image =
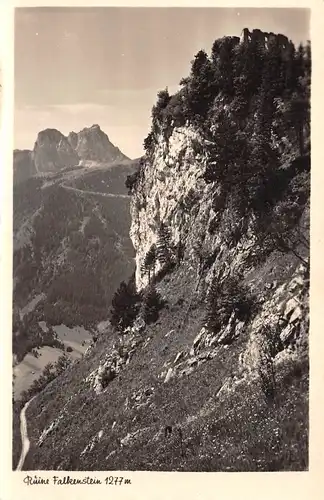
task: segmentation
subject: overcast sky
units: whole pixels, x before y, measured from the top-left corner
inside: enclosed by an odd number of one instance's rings
[[[171,92],[175,91],[181,78],[188,74],[191,60],[197,51],[203,48],[209,53],[214,40],[225,35],[239,35],[244,27],[253,28],[285,34],[296,44],[309,39],[309,11],[301,9],[291,9],[169,8],[26,8],[16,9],[15,32],[15,147],[32,149],[38,132],[46,128],[56,128],[65,134],[98,123],[111,139],[126,155],[135,158],[143,153],[142,145],[150,126],[150,115],[157,91],[168,86]]]

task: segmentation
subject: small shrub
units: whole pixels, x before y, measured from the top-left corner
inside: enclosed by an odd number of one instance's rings
[[[173,120],[174,126],[181,126],[185,125],[186,120],[188,117],[188,110],[184,92],[181,91],[172,96],[168,104],[163,113],[164,119],[167,123],[171,123]]]
[[[274,401],[276,390],[276,383],[274,365],[273,360],[276,355],[283,348],[280,336],[280,331],[279,326],[276,328],[272,328],[268,326],[264,326],[259,333],[257,337],[258,359],[258,371],[261,389],[266,401],[270,403]]]
[[[178,243],[177,248],[177,260],[179,264],[184,258],[185,251],[185,247],[184,243],[180,240]]]
[[[208,227],[208,231],[210,235],[214,235],[219,225],[220,221],[218,214],[210,220]]]
[[[176,266],[176,263],[174,262],[168,262],[157,272],[152,281],[152,284],[160,281],[164,278],[174,270]]]
[[[202,257],[201,271],[205,271],[211,268],[211,267],[214,263],[218,252],[217,248],[212,252],[206,252]]]

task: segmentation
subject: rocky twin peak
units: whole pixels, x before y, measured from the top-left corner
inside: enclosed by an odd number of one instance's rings
[[[49,128],[39,132],[32,151],[26,150],[22,151],[18,150],[14,150],[14,177],[15,183],[21,182],[38,173],[44,173],[55,172],[78,165],[83,162],[108,163],[113,163],[119,161],[129,160],[118,148],[112,144],[107,135],[101,129],[99,125],[95,124],[78,132],[71,132],[67,137],[56,129]]]

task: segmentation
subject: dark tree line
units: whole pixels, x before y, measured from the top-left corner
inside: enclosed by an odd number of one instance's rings
[[[31,398],[45,389],[48,384],[58,377],[72,364],[72,360],[65,353],[59,357],[55,364],[50,362],[45,366],[43,371],[41,375],[36,379],[32,383],[28,390],[22,392],[20,396],[20,400],[23,404]]]

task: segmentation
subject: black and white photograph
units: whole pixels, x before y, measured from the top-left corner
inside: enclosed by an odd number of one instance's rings
[[[12,471],[91,471],[262,472],[309,471],[309,342],[311,125],[310,115],[312,60],[309,8],[230,8],[198,7],[16,7],[14,21],[13,276],[12,323]]]

